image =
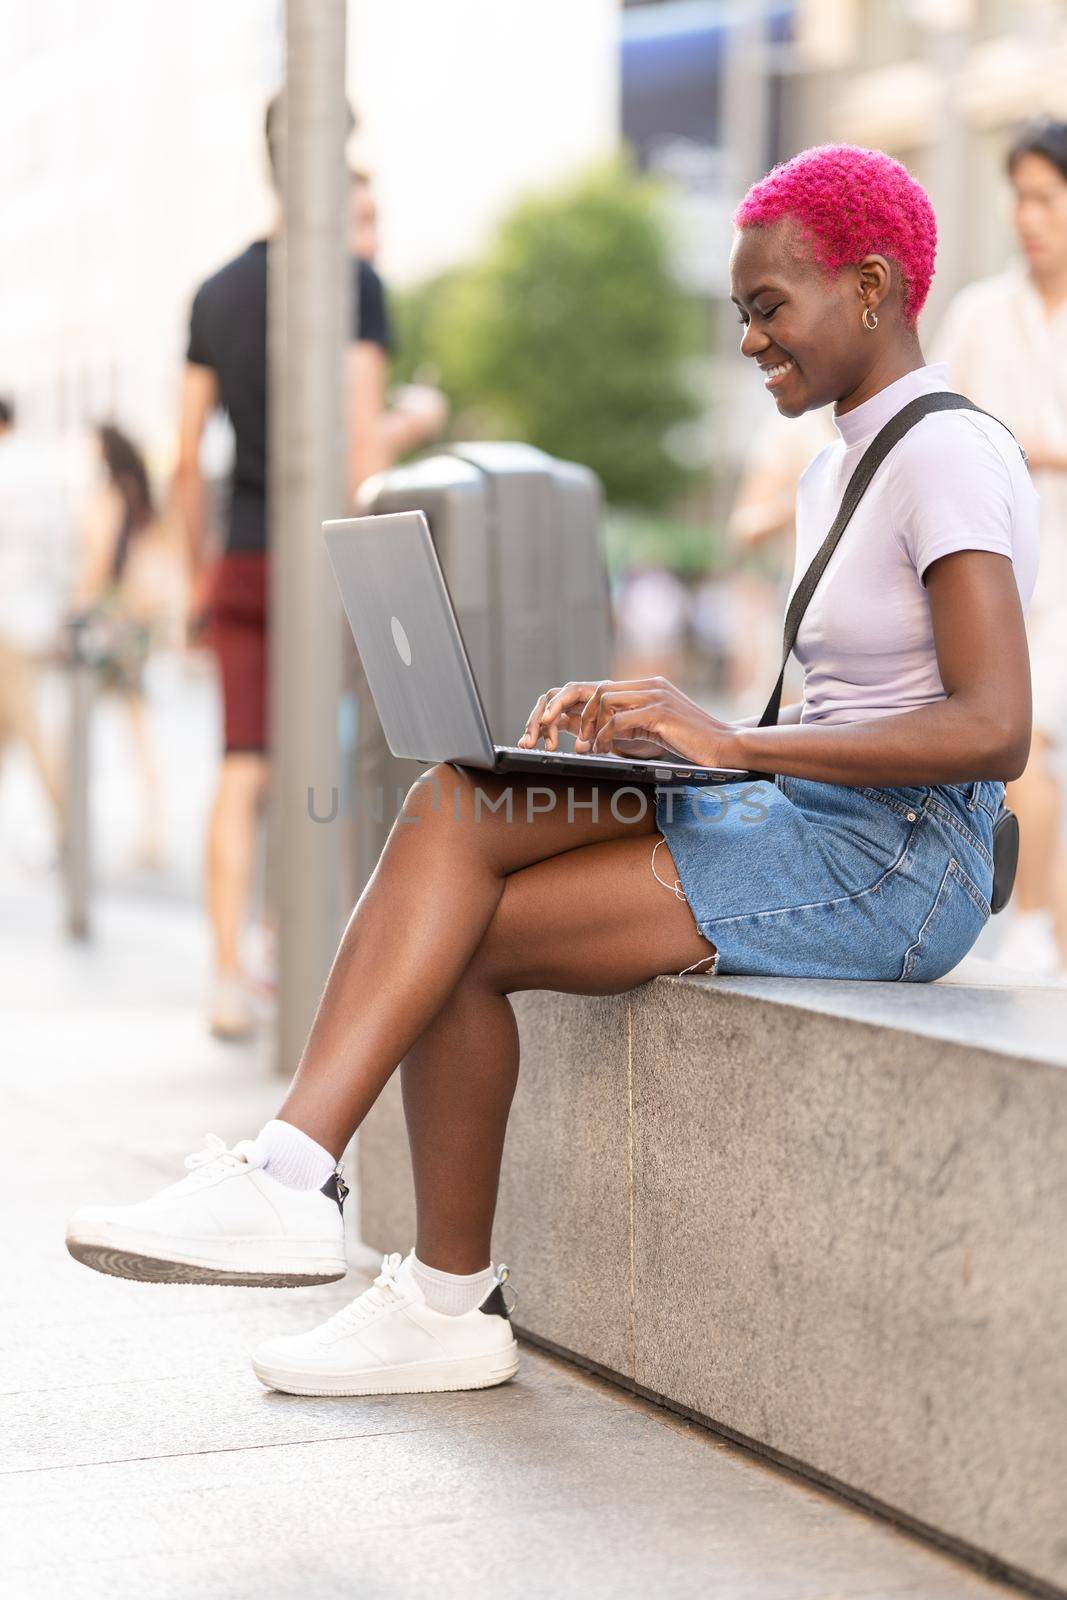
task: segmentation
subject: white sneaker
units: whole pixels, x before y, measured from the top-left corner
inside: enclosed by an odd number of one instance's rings
[[[253,1141],[241,1141],[230,1151],[218,1136],[207,1135],[207,1148],[186,1158],[189,1176],[142,1203],[113,1207],[91,1206],[77,1210],[67,1227],[66,1246],[73,1258],[104,1274],[149,1281],[275,1287],[292,1287],[333,1282],[344,1276],[347,1269],[342,1208],[347,1190],[339,1167],[320,1190],[297,1190],[276,1181],[263,1167],[266,1153]]]
[[[319,1327],[305,1334],[269,1339],[255,1350],[251,1362],[257,1377],[269,1388],[299,1395],[338,1396],[434,1392],[483,1388],[506,1382],[518,1368],[518,1352],[503,1291],[509,1269],[500,1266],[496,1284],[479,1307],[462,1315],[444,1315],[429,1308],[411,1272],[413,1251],[404,1259],[397,1253],[386,1255],[373,1286]]]

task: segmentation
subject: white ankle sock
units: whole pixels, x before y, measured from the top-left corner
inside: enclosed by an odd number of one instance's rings
[[[257,1136],[256,1141],[266,1152],[265,1170],[277,1181],[289,1187],[302,1190],[321,1188],[337,1165],[333,1156],[303,1131],[284,1121],[273,1119],[267,1123]]]
[[[430,1308],[444,1315],[461,1315],[478,1307],[492,1289],[496,1279],[495,1268],[491,1265],[481,1271],[468,1275],[451,1274],[428,1266],[412,1255],[412,1275]]]

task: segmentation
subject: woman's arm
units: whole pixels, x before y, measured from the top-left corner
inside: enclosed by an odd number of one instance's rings
[[[800,724],[803,709],[803,702],[796,702],[780,709],[777,721],[777,726]],[[734,719],[730,725],[734,728],[739,730],[756,728],[759,724],[759,716],[753,716],[748,718]]]
[[[785,723],[770,728],[742,727],[713,718],[668,681],[658,677],[629,683],[571,683],[538,701],[520,744],[554,739],[557,723],[576,732],[576,750],[609,753],[636,739],[657,742],[700,765],[791,775],[841,785],[887,787],[1016,778],[1025,767],[1030,741],[1030,688],[1028,655],[1021,607],[1010,558],[989,552],[964,549],[933,561],[926,572],[938,667],[947,698],[913,711],[840,725]]]
[[[387,403],[388,353],[382,346],[369,340],[358,340],[347,348],[345,362],[349,423],[347,462],[349,494],[353,500],[359,487],[368,477],[392,467],[401,456],[436,437],[447,422],[448,406],[443,396],[428,386],[410,385],[400,391],[392,407]]]
[[[1025,766],[1030,742],[1030,691],[1028,655],[1021,607],[1010,559],[990,552],[965,550],[940,558],[927,569],[926,578],[939,671],[947,698],[911,712],[841,725],[806,724],[794,727],[735,730],[733,743],[737,759],[724,763],[843,784],[884,786],[1017,778]]]
[[[181,521],[190,574],[194,581],[199,580],[204,567],[207,541],[204,486],[200,463],[201,442],[208,419],[218,404],[218,380],[214,369],[188,361],[183,374],[179,405],[179,431],[178,454],[172,486],[173,500]]]

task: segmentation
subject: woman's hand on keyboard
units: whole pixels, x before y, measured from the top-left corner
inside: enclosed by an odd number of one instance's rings
[[[572,682],[545,692],[536,702],[518,745],[532,748],[543,737],[546,750],[557,750],[559,728],[575,735],[576,754],[615,754],[645,759],[677,757],[707,766],[733,766],[729,748],[732,729],[703,710],[666,679],[655,677],[628,681]]]
[[[598,689],[610,686],[610,681],[573,683],[547,690],[539,697],[517,742],[518,747],[534,748],[542,738],[545,750],[554,751],[559,748],[558,734],[561,729],[573,735],[578,735],[583,711],[590,698]],[[652,759],[673,756],[674,752],[658,740],[635,737],[617,742],[609,753],[641,759]],[[579,747],[576,743],[576,753],[590,753],[587,743]]]

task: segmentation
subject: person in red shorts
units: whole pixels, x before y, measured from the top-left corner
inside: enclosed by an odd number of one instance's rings
[[[259,239],[208,279],[194,295],[180,404],[179,451],[175,488],[183,513],[197,587],[205,600],[208,636],[218,659],[224,716],[224,755],[209,826],[206,857],[206,892],[215,945],[215,979],[209,1025],[218,1038],[239,1038],[251,1031],[252,1015],[239,950],[250,895],[258,827],[267,785],[268,704],[267,325],[268,239]],[[416,385],[402,391],[398,402],[387,408],[386,393],[391,337],[382,283],[369,258],[376,248],[373,207],[366,175],[353,174],[348,236],[362,251],[352,261],[355,325],[344,363],[349,415],[354,419],[348,441],[349,489],[441,431],[448,409],[437,391]],[[204,562],[204,517],[199,445],[210,414],[220,406],[228,413],[235,436],[235,455],[229,511],[222,555],[209,570]],[[279,105],[277,97],[266,110],[267,148],[275,178]]]

